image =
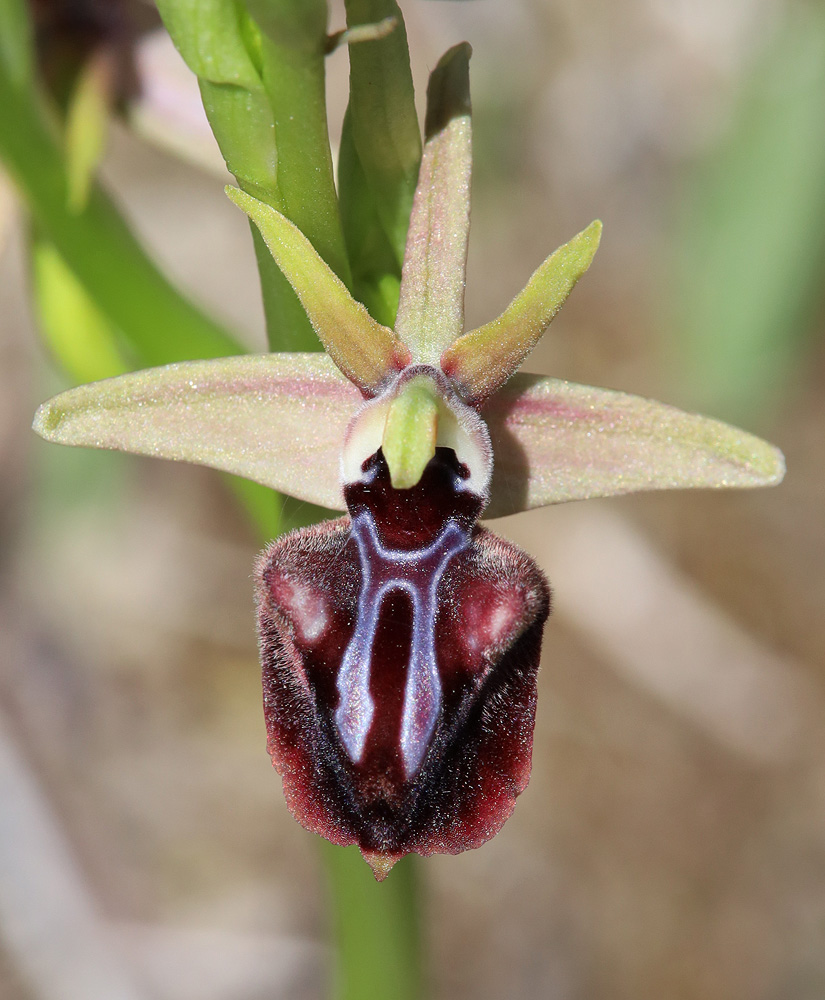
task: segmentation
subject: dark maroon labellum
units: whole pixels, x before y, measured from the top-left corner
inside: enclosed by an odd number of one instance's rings
[[[283,778],[286,800],[302,825],[339,845],[357,844],[381,878],[404,853],[456,853],[482,844],[501,828],[529,779],[541,635],[549,610],[549,589],[540,571],[524,552],[476,525],[484,501],[467,487],[467,472],[449,448],[439,448],[415,488],[393,490],[381,450],[363,464],[361,479],[344,487],[349,516],[297,531],[271,544],[258,561],[256,576],[268,749]]]

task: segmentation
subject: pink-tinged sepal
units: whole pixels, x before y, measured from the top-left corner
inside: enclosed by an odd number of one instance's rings
[[[394,490],[381,452],[365,462],[362,477],[344,488],[351,517],[300,530],[273,543],[260,558],[256,575],[269,753],[284,779],[285,796],[293,814],[306,827],[340,845],[357,843],[379,878],[405,853],[456,853],[482,844],[502,827],[529,778],[536,684],[542,629],[549,610],[549,589],[536,565],[520,550],[475,525],[483,501],[465,487],[469,475],[451,450],[439,447],[416,488]]]

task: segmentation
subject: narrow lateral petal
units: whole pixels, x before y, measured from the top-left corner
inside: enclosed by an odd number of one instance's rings
[[[425,144],[407,238],[396,330],[417,361],[435,365],[446,347],[462,334],[464,322],[464,293],[470,208],[471,148],[471,111],[469,89],[470,44],[463,43],[449,50],[442,58],[430,78],[425,129]]]
[[[321,258],[303,233],[285,217],[270,206],[235,188],[226,187],[227,194],[252,220],[258,228],[271,254],[298,296],[314,329],[329,355],[344,375],[367,395],[377,394],[390,376],[404,367],[410,359],[409,353],[392,330],[375,321],[363,305],[353,299],[346,287]]]
[[[554,503],[647,490],[696,487],[717,488],[725,487],[744,488],[774,485],[782,480],[785,468],[782,453],[769,443],[730,425],[637,396],[523,373],[515,377],[483,410],[493,441],[495,466],[490,505],[484,517],[496,517]]]
[[[361,395],[324,355],[281,353],[179,363],[145,370],[70,389],[39,407],[33,427],[43,438],[60,444],[111,449],[204,465],[244,477],[298,498],[338,510],[344,507],[339,478],[339,457],[347,424],[362,403]]]
[[[553,253],[534,273],[526,286],[498,318],[464,335],[446,349],[441,357],[441,367],[454,382],[465,400],[478,407],[514,374],[535,346],[579,279],[589,267],[600,242],[602,223],[595,220],[591,225]]]

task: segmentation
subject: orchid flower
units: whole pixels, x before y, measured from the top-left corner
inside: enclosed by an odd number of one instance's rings
[[[547,259],[500,317],[466,333],[463,314],[471,160],[468,47],[461,44],[442,58],[429,83],[424,154],[412,212],[394,330],[376,322],[326,265],[303,234],[277,210],[234,188],[227,193],[252,219],[308,315],[327,354],[272,354],[187,362],[137,372],[66,391],[39,408],[34,427],[45,439],[65,444],[117,449],[206,465],[254,480],[298,498],[347,512],[345,516],[293,532],[272,542],[259,558],[255,574],[268,748],[282,779],[287,804],[299,823],[339,845],[357,844],[379,879],[406,853],[458,852],[481,845],[502,827],[529,778],[542,630],[550,608],[549,586],[531,557],[477,524],[479,520],[572,500],[675,487],[753,487],[780,482],[784,459],[774,447],[736,428],[639,397],[516,372],[593,258],[602,228],[596,221]]]

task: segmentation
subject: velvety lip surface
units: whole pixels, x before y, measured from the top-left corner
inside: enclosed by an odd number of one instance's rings
[[[287,803],[302,824],[338,844],[357,844],[368,857],[394,860],[406,853],[456,852],[482,844],[502,826],[529,777],[535,704],[535,684],[543,625],[549,611],[549,590],[539,570],[522,551],[474,525],[482,501],[462,488],[464,475],[452,452],[440,448],[417,489],[393,491],[380,451],[365,470],[368,479],[345,489],[353,518],[370,514],[385,548],[408,555],[436,540],[449,522],[466,534],[466,544],[442,565],[431,626],[438,692],[437,716],[417,762],[403,748],[405,697],[415,636],[414,596],[401,586],[389,588],[380,603],[367,663],[368,693],[374,708],[359,756],[348,751],[335,715],[341,701],[338,679],[342,662],[363,614],[365,565],[349,517],[303,529],[273,543],[259,559],[257,573],[259,620],[269,752],[283,777]]]

